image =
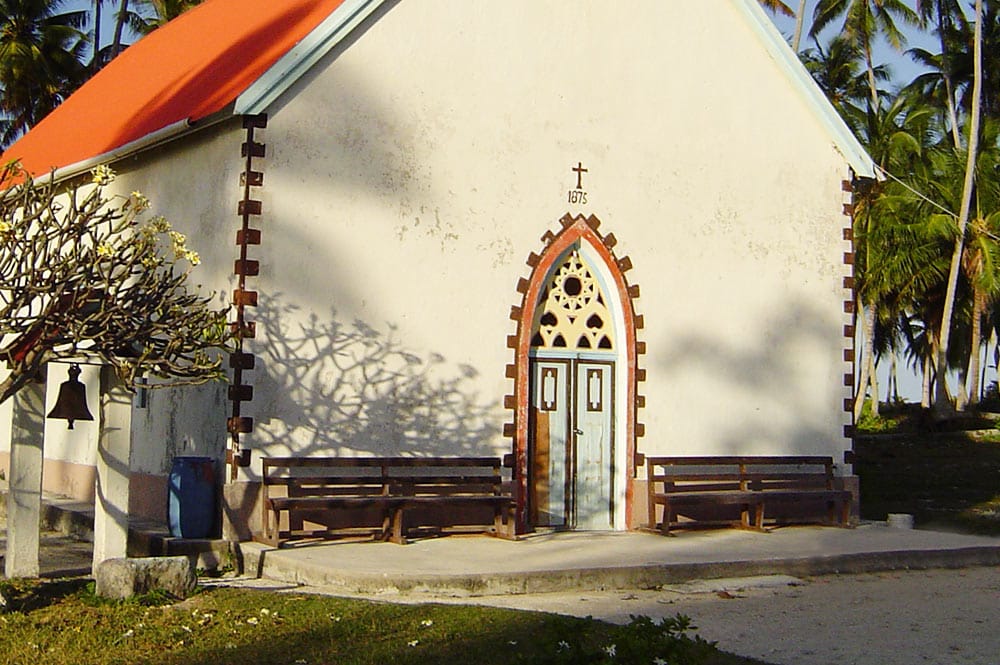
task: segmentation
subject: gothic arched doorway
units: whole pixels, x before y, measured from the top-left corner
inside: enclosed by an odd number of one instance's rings
[[[525,293],[518,330],[515,447],[517,453],[519,486],[518,517],[521,530],[539,526],[602,530],[627,528],[631,505],[631,481],[634,476],[636,384],[636,321],[631,302],[632,294],[605,239],[596,233],[597,218],[563,218],[564,230],[553,238],[534,268]]]

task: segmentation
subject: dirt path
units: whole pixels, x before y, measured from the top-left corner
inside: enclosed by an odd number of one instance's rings
[[[1000,665],[1000,568],[978,568],[820,577],[797,581],[792,578],[761,578],[728,581],[724,584],[694,583],[657,591],[546,594],[468,599],[461,602],[564,613],[627,623],[630,613],[657,617],[684,614],[693,618],[701,636],[718,642],[721,649],[779,665],[956,665],[961,664]]]

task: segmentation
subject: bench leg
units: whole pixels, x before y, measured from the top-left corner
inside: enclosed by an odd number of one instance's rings
[[[755,528],[762,531],[764,530],[764,501],[759,501],[754,504],[755,509],[754,524]]]
[[[264,536],[267,544],[275,548],[279,548],[280,514],[278,509],[269,510],[265,508],[263,512],[265,521],[264,528]],[[271,518],[273,514],[273,522]]]
[[[390,540],[392,536],[392,526],[393,522],[392,517],[392,511],[389,509],[383,508],[383,514],[382,527],[378,539],[381,542],[386,542]]]
[[[406,540],[404,534],[404,526],[403,522],[404,518],[404,510],[402,507],[398,507],[393,510],[392,529],[392,534],[391,541],[397,544],[406,545]]]
[[[840,525],[845,528],[850,526],[850,516],[851,500],[843,500],[839,503],[841,504],[840,519]]]
[[[651,489],[647,498],[648,506],[648,528],[654,531],[657,527],[656,512],[656,504],[652,495],[653,493]],[[651,482],[649,486],[653,486]]]
[[[668,503],[664,504],[663,515],[661,526],[661,533],[668,536],[673,535],[670,531],[670,527],[673,520],[673,513],[672,509]]]

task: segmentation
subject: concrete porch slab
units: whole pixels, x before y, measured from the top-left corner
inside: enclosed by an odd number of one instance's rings
[[[670,538],[648,533],[562,532],[530,535],[516,542],[484,537],[453,537],[415,541],[405,547],[389,543],[355,542],[300,543],[275,549],[256,543],[241,543],[239,548],[245,574],[293,584],[324,587],[345,595],[420,594],[463,596],[538,593],[566,590],[648,589],[697,579],[775,575],[807,576],[906,569],[952,568],[1000,564],[1000,539],[920,530],[904,530],[873,524],[850,529],[823,527],[787,527],[764,533],[725,529],[682,533]]]

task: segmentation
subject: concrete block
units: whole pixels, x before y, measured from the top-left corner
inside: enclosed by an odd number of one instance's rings
[[[851,492],[852,496],[851,509],[851,517],[852,523],[857,523],[860,516],[860,504],[861,500],[860,493],[860,478],[856,475],[847,475],[834,478],[834,487],[837,489],[845,489]]]
[[[225,484],[222,489],[222,515],[223,519],[222,534],[223,539],[235,542],[244,542],[252,539],[252,532],[260,529],[261,519],[261,483],[257,481],[240,481]]]
[[[193,563],[187,556],[175,556],[171,557],[121,558],[107,559],[98,565],[96,573],[96,594],[107,598],[122,599],[156,590],[162,590],[178,598],[185,598],[194,590],[197,580]]]

